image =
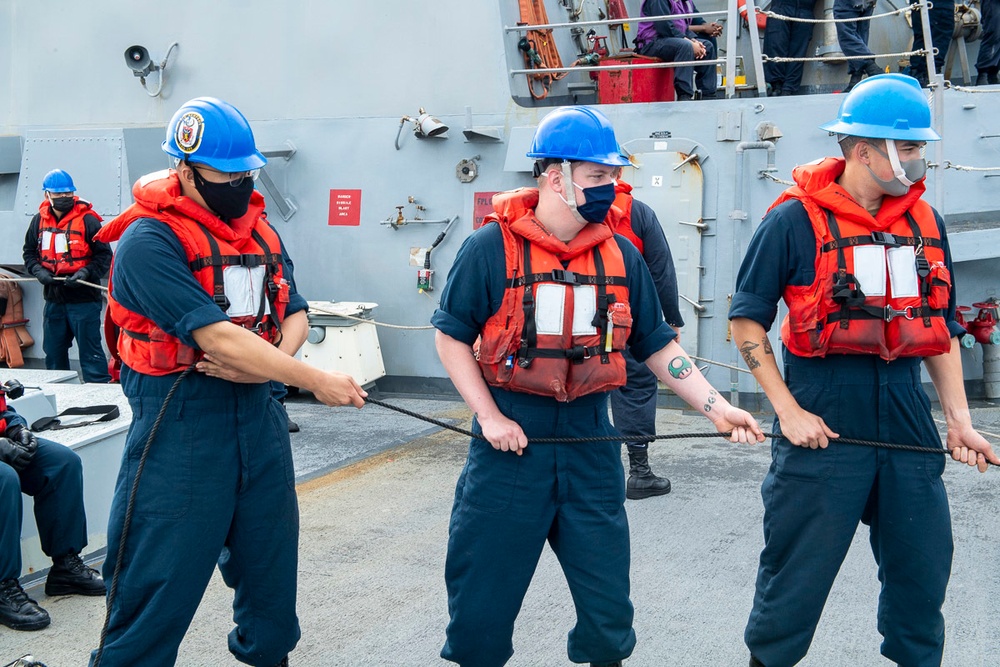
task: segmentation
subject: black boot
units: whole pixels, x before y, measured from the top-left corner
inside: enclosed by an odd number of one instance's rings
[[[874,62],[870,62],[865,65],[864,70],[865,75],[869,77],[878,75],[886,73]]]
[[[651,471],[648,459],[648,447],[628,446],[628,454],[630,465],[629,476],[626,489],[626,498],[634,500],[670,493],[671,485],[669,479],[659,477]]]
[[[106,595],[106,587],[100,574],[94,569],[86,566],[78,554],[71,554],[53,559],[53,565],[46,580],[45,593],[49,596],[55,596],[76,594],[88,596]]]
[[[273,667],[288,667],[289,663],[288,661],[288,657],[286,655],[286,657],[282,659],[279,663],[278,663]]]
[[[763,663],[762,663],[755,657],[751,655],[749,665],[749,667],[764,667]]]
[[[862,79],[863,75],[863,71],[859,71],[852,74],[847,85],[842,92],[846,93],[850,92]]]
[[[987,85],[995,85],[1000,84],[1000,70],[996,69],[991,69],[987,71]]]
[[[43,663],[36,661],[32,655],[25,655],[4,667],[46,667]]]
[[[15,577],[0,582],[0,623],[12,629],[17,630],[31,631],[43,629],[50,624],[50,618],[47,612],[26,594]]]
[[[984,71],[980,71],[982,72],[978,72],[976,80],[974,84],[976,86],[981,86],[988,85],[988,74]]]
[[[612,662],[594,663],[590,663],[591,667],[622,667],[623,663],[622,661],[614,661]]]

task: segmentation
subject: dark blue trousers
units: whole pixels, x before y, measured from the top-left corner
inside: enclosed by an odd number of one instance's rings
[[[934,0],[934,5],[929,11],[930,29],[932,42],[932,46],[938,49],[938,53],[934,57],[935,69],[942,73],[954,30],[954,0]],[[922,27],[922,18],[920,12],[913,12],[912,19],[913,41],[912,50],[924,49],[924,39]],[[926,64],[926,56],[910,56],[910,74],[923,82],[927,80],[928,75]]]
[[[560,562],[576,607],[577,625],[568,634],[568,656],[573,663],[606,662],[628,658],[634,647],[633,608],[629,598],[630,542],[624,503],[624,479],[619,442],[610,441],[557,444],[529,444],[523,456],[496,450],[483,440],[473,440],[457,486],[451,521],[445,574],[450,616],[442,657],[466,667],[501,667],[513,655],[512,634],[516,618],[546,540]],[[517,420],[529,437],[595,437],[615,434],[607,415],[606,394],[586,396],[567,404],[549,398],[492,390],[501,412]],[[482,432],[477,421],[472,430]]]
[[[779,438],[772,443],[772,463],[762,486],[765,546],[761,554],[753,607],[744,638],[753,655],[769,667],[791,667],[806,655],[826,599],[861,521],[869,526],[869,538],[882,587],[878,603],[877,628],[882,637],[881,654],[904,667],[939,667],[943,656],[944,620],[941,611],[951,567],[953,547],[948,501],[942,478],[946,456],[834,443],[822,451],[799,447]],[[819,416],[841,437],[942,448],[927,398],[920,385],[919,359],[898,359],[890,364],[869,356],[857,355],[810,359],[796,358],[785,350],[785,380],[801,407]]]
[[[20,541],[23,509],[22,492],[34,498],[34,512],[42,550],[48,557],[58,557],[82,552],[87,543],[87,531],[83,495],[82,463],[78,455],[63,445],[39,438],[37,451],[28,466],[20,474],[6,463],[0,463],[0,580],[20,577],[22,566]]]
[[[870,63],[874,63],[874,55],[867,45],[869,36],[871,20],[858,20],[856,21],[835,24],[840,48],[845,56],[873,56],[869,59],[857,59],[848,61],[848,71],[852,74],[862,71]],[[864,18],[872,15],[875,7],[875,2],[866,0],[835,0],[833,11],[834,19]]]
[[[62,303],[47,300],[44,307],[43,340],[46,368],[50,370],[70,370],[70,365],[68,352],[75,337],[78,347],[80,364],[84,382],[99,383],[107,383],[111,380],[108,370],[107,360],[102,346],[101,325],[102,302]]]
[[[678,94],[693,96],[696,88],[710,98],[716,95],[718,82],[715,63],[697,66],[686,66],[674,68],[674,87]],[[693,46],[687,39],[660,37],[649,43],[642,46],[640,50],[641,55],[658,58],[665,62],[689,62],[695,60]],[[704,60],[714,60],[716,56],[714,39],[697,38],[706,48]]]
[[[656,434],[655,422],[656,416],[658,382],[654,373],[644,363],[637,361],[627,348],[623,353],[626,361],[627,377],[627,384],[612,392],[610,396],[614,425],[623,436],[639,436]],[[627,447],[635,449],[646,449],[649,443],[629,442]]]
[[[128,497],[143,448],[174,376],[160,378],[142,377],[143,393],[129,396],[133,416],[111,509],[104,577],[110,583],[120,556],[118,589],[113,605],[101,667],[135,666],[164,667],[174,665],[178,649],[217,563],[227,585],[235,591],[233,618],[237,626],[229,633],[229,649],[243,663],[263,667],[275,665],[293,648],[301,635],[295,611],[297,568],[298,512],[287,423],[281,406],[270,397],[270,384],[244,385],[193,375],[184,380],[168,406],[142,472],[125,551],[118,550]]]
[[[771,57],[789,57],[800,58],[805,56],[813,31],[813,24],[797,22],[790,22],[769,18],[764,31],[763,52]],[[797,92],[802,80],[804,62],[778,63],[766,62],[764,66],[765,80],[775,89],[780,88],[784,94],[793,94]],[[775,0],[771,5],[771,11],[789,17],[813,19],[814,0]]]
[[[976,64],[977,73],[983,73],[991,71],[996,72],[1000,67],[1000,0],[983,0],[981,4],[982,15],[981,20],[983,32]]]

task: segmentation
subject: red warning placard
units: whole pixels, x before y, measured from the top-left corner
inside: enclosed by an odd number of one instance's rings
[[[330,194],[328,225],[333,226],[360,226],[361,189],[331,189]]]
[[[474,192],[473,230],[477,229],[482,226],[484,217],[494,211],[492,204],[492,198],[497,192],[492,191],[488,192]]]

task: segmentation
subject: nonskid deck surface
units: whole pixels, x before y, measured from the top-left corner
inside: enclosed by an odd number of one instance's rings
[[[382,409],[328,410],[302,397],[289,402],[289,412],[304,430],[291,438],[296,452],[302,525],[298,609],[304,635],[291,656],[292,665],[408,666],[446,665],[438,656],[448,619],[443,574],[449,514],[455,483],[465,457],[467,438]],[[762,546],[760,484],[769,463],[769,446],[737,447],[721,441],[687,439],[654,443],[651,458],[654,470],[671,478],[674,490],[667,496],[627,503],[632,535],[632,591],[639,642],[627,667],[743,665],[748,661],[741,634],[751,605],[758,552]],[[951,462],[944,473],[950,495],[956,546],[952,580],[945,609],[948,632],[944,663],[945,667],[985,667],[995,665],[1000,643],[994,620],[1000,616],[1000,565],[995,545],[1000,526],[997,504],[1000,469],[981,475]],[[876,666],[889,663],[879,655],[875,613],[878,584],[865,528],[861,528],[832,593],[804,667]],[[570,665],[564,645],[574,617],[570,595],[553,554],[546,548],[515,629],[513,667]],[[52,626],[40,632],[22,634],[0,628],[0,665],[29,651],[52,667],[83,666],[99,635],[104,609],[101,598],[47,598],[38,590],[32,592],[53,616]],[[227,651],[225,634],[231,629],[231,593],[216,574],[180,650],[178,666],[203,667],[238,664]],[[381,398],[434,418],[468,426],[469,412],[461,402]],[[659,410],[658,433],[703,432],[708,422],[676,410]],[[972,410],[976,426],[1000,435],[1000,405],[985,404]]]

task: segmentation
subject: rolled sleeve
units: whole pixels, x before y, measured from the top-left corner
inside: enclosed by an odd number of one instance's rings
[[[431,323],[436,329],[457,340],[472,345],[488,320],[499,309],[503,298],[505,274],[505,260],[502,234],[498,224],[491,223],[478,230],[466,239],[459,251],[448,276],[439,307],[432,316]]]
[[[176,337],[189,347],[198,348],[193,336],[194,331],[217,322],[230,320],[196,279],[188,266],[186,255],[179,241],[166,224],[152,219],[143,219],[134,223],[124,233],[117,247],[112,277],[113,297],[125,308],[151,320],[166,333]]]

